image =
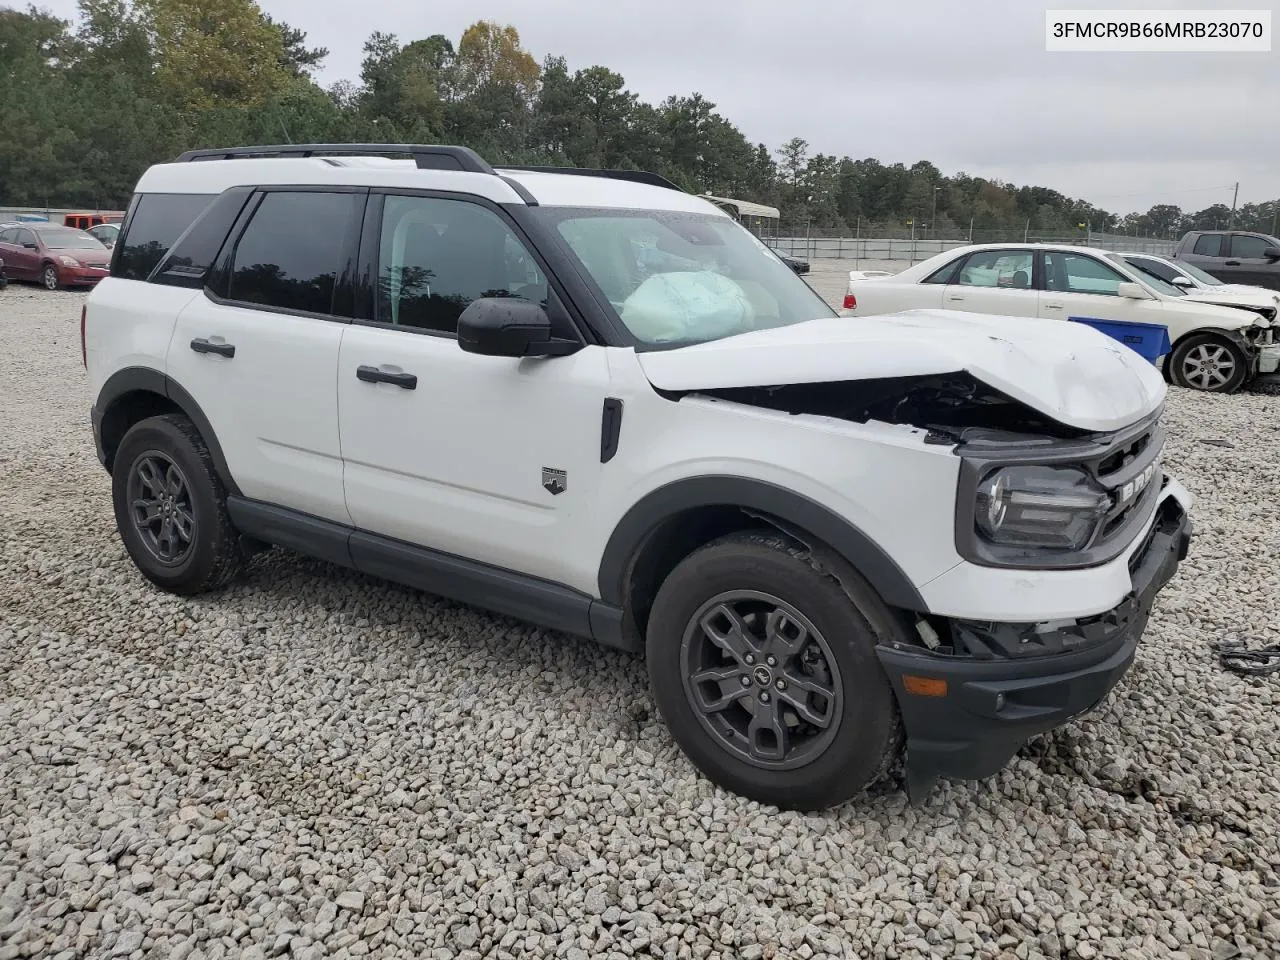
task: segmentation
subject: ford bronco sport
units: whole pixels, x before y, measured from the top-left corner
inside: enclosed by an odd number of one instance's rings
[[[1139,354],[1084,326],[924,310],[885,319],[843,320],[756,238],[716,207],[649,173],[491,166],[468,148],[407,145],[311,145],[194,151],[148,170],[137,185],[107,277],[90,296],[81,322],[97,453],[110,474],[119,536],[143,575],[166,590],[188,595],[227,585],[255,551],[276,545],[646,656],[655,700],[674,737],[701,772],[732,791],[781,806],[814,810],[850,799],[902,758],[908,792],[923,797],[937,777],[982,778],[1000,771],[1024,741],[1096,706],[1130,667],[1154,599],[1189,548],[1188,492],[1161,470],[1163,379]]]

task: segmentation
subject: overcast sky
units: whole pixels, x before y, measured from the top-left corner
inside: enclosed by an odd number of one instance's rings
[[[1191,211],[1232,199],[1231,184],[1240,181],[1240,203],[1280,198],[1280,125],[1274,122],[1280,67],[1280,52],[1243,54],[1090,54],[1045,52],[1045,8],[1267,8],[1272,0],[1145,0],[1040,3],[1029,0],[923,0],[840,3],[828,0],[478,0],[446,3],[399,0],[355,4],[342,0],[259,0],[268,13],[308,32],[309,43],[331,50],[319,81],[358,80],[362,41],[374,30],[395,33],[403,43],[441,32],[456,44],[466,26],[482,18],[514,25],[534,58],[563,54],[573,70],[600,63],[622,74],[631,90],[653,104],[672,94],[702,93],[752,141],[775,147],[795,135],[808,140],[812,151],[907,164],[926,158],[948,175],[960,171],[1021,184],[1044,185],[1119,213],[1171,202]],[[45,0],[43,5],[62,16],[74,16],[75,0]]]

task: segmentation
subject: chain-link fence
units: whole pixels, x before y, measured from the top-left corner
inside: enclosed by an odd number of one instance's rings
[[[912,228],[877,224],[860,225],[852,231],[845,228],[823,228],[807,223],[765,221],[757,231],[764,240],[781,253],[811,259],[839,259],[918,262],[945,251],[969,244],[996,243],[1045,243],[1093,246],[1128,253],[1171,254],[1177,240],[1095,232],[1086,228],[1072,233],[1038,231],[1029,224],[1022,229],[958,230],[954,227],[938,229],[936,237],[926,226],[915,232]]]

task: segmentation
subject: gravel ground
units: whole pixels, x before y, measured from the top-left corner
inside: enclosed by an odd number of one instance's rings
[[[1274,643],[1280,533],[1273,492],[1280,487],[1280,397],[1170,394],[1170,463],[1199,498],[1194,553],[1159,602],[1133,672],[1099,712],[1028,746],[1006,771],[986,782],[943,784],[923,808],[911,808],[893,785],[823,816],[783,813],[712,789],[679,754],[649,704],[641,661],[275,550],[259,560],[245,581],[216,596],[187,601],[155,591],[133,569],[114,534],[106,477],[92,451],[78,339],[79,295],[15,287],[0,293],[0,957],[210,958],[233,957],[617,958],[635,956],[736,960],[803,957],[1211,958],[1275,956],[1280,942],[1280,678],[1249,681],[1221,671],[1206,645],[1227,635]]]

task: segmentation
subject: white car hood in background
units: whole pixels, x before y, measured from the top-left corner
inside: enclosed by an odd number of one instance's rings
[[[912,310],[894,314],[861,318],[824,318],[675,349],[639,353],[639,363],[651,383],[660,390],[689,391],[924,375],[966,371],[979,380],[1062,424],[1086,430],[1107,431],[1122,428],[1159,408],[1167,389],[1160,371],[1134,351],[1088,326],[1060,320],[1033,320],[942,310]]]

